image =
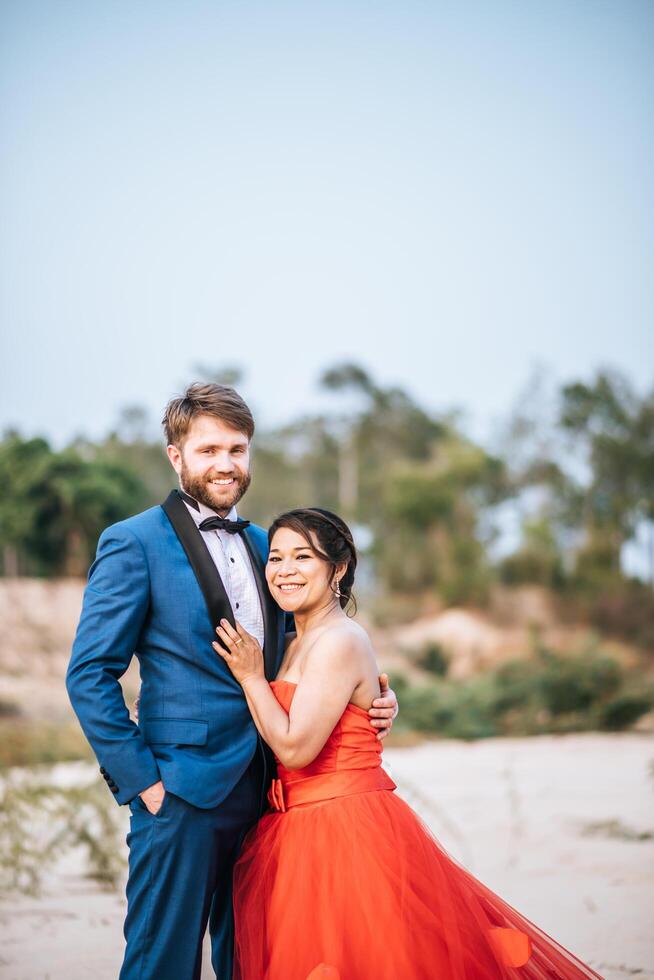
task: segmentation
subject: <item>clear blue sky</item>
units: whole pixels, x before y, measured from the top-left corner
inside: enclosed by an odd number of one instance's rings
[[[460,0],[456,2],[167,2],[163,0],[4,0],[0,15],[1,214],[0,271],[1,344],[0,429],[10,424],[63,441],[79,431],[101,435],[125,403],[143,403],[156,414],[197,363],[246,365],[245,393],[266,425],[316,407],[315,380],[322,368],[344,358],[360,361],[382,382],[403,384],[431,408],[464,407],[478,432],[510,406],[535,362],[544,362],[560,380],[589,375],[600,364],[624,369],[642,390],[652,381],[654,316],[654,2],[633,0]]]

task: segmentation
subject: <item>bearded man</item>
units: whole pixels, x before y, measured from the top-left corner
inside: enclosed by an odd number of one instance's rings
[[[119,980],[200,980],[203,935],[210,924],[213,969],[217,978],[231,978],[232,934],[231,869],[245,834],[262,813],[275,762],[256,730],[240,686],[212,646],[220,620],[239,621],[263,648],[267,678],[274,678],[285,651],[286,634],[294,628],[270,596],[263,573],[269,547],[265,530],[239,518],[235,508],[250,484],[249,457],[255,422],[245,402],[232,388],[215,384],[192,384],[182,396],[169,401],[163,420],[169,458],[180,482],[164,503],[104,530],[89,579],[67,676],[68,695],[100,764],[101,773],[117,802],[131,807],[125,932],[126,948]],[[119,681],[135,655],[140,663],[141,686],[138,725],[131,720]],[[390,728],[397,703],[393,692],[384,687],[369,712],[381,738]]]

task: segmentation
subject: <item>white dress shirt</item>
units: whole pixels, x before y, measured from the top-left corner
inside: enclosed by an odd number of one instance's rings
[[[235,617],[244,628],[257,639],[262,649],[264,644],[264,620],[255,576],[247,549],[240,533],[232,534],[222,530],[201,531],[201,533],[225,588]],[[216,512],[199,502],[197,510],[184,501],[189,512],[198,527],[205,518],[217,516]],[[227,519],[236,521],[238,516],[234,506],[227,515]]]

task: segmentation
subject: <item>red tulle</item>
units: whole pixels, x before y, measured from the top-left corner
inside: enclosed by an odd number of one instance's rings
[[[349,705],[320,755],[308,768],[291,773],[281,768],[270,798],[273,811],[265,815],[246,840],[235,870],[234,902],[236,927],[234,980],[465,980],[570,978],[599,976],[498,897],[447,855],[410,807],[393,793],[393,783],[380,767],[381,744],[375,739],[365,711]],[[295,685],[275,681],[275,694],[288,711]]]

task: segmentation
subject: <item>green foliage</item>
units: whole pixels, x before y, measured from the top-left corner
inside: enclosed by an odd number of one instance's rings
[[[440,644],[432,642],[425,645],[421,651],[416,661],[417,665],[424,670],[437,676],[444,677],[447,673],[449,668],[450,658]]]
[[[71,448],[55,453],[44,439],[23,440],[17,434],[9,434],[0,444],[0,481],[4,491],[0,503],[0,548],[9,549],[16,555],[17,571],[35,574],[84,574],[93,556],[98,538],[104,527],[126,517],[141,505],[145,497],[143,485],[134,472],[121,464],[92,457],[86,458],[76,449]]]
[[[583,491],[581,518],[587,535],[582,555],[590,551],[590,561],[580,568],[581,577],[586,578],[591,570],[596,577],[598,568],[604,572],[605,578],[619,577],[621,547],[634,533],[639,521],[654,518],[654,394],[640,400],[625,379],[616,373],[600,372],[590,385],[577,382],[562,388],[560,423],[574,440],[577,451],[585,455],[591,470],[591,476]]]
[[[628,728],[651,710],[654,705],[654,699],[643,694],[633,693],[622,693],[602,706],[599,722],[601,728],[612,731],[619,731]]]
[[[400,714],[396,723],[399,730],[407,729],[425,733],[435,733],[444,737],[468,739],[485,738],[499,733],[492,714],[488,691],[482,683],[464,683],[441,680],[430,685],[411,687],[397,692],[400,703]]]
[[[547,711],[553,716],[585,712],[596,704],[600,704],[616,692],[622,682],[622,670],[616,661],[608,657],[595,653],[566,657],[546,650],[539,652],[540,670],[537,680],[537,690]]]
[[[499,567],[501,580],[508,585],[514,585],[526,583],[535,584],[559,590],[565,583],[565,577],[562,554],[556,538],[552,524],[544,515],[535,520],[525,520],[522,530],[523,541],[518,550],[501,561]]]
[[[89,877],[108,888],[115,888],[124,870],[121,842],[122,831],[117,818],[117,808],[101,782],[73,788],[56,787],[33,774],[29,776],[4,777],[0,786],[0,892],[21,891],[30,895],[38,894],[44,874],[67,851],[80,846],[85,850]]]
[[[654,707],[654,690],[640,689],[633,692],[634,679],[615,660],[596,650],[587,650],[574,655],[565,655],[547,650],[540,650],[529,659],[509,662],[486,674],[462,682],[442,678],[427,685],[412,687],[401,677],[393,676],[392,683],[401,705],[396,726],[400,729],[437,734],[443,737],[470,739],[501,735],[515,736],[558,732],[606,729],[618,731],[627,728]]]
[[[384,532],[377,542],[378,567],[389,588],[404,591],[429,587],[439,592],[448,603],[485,602],[490,576],[480,524],[480,512],[495,503],[504,493],[501,463],[453,432],[442,436],[429,461],[397,464],[388,474],[383,502],[384,514]]]

